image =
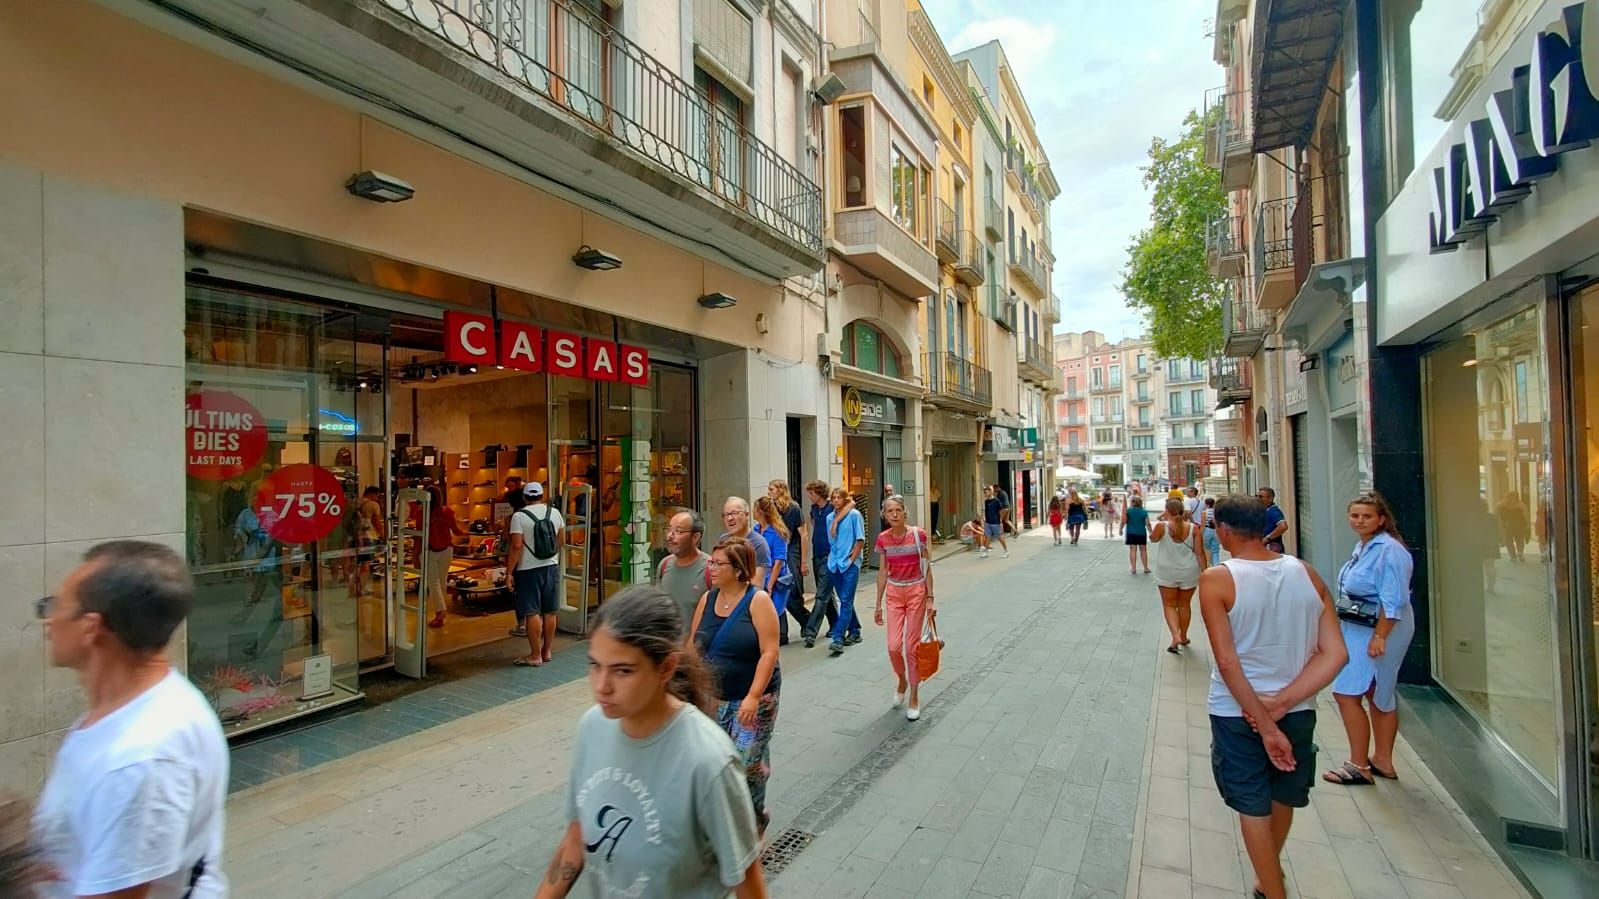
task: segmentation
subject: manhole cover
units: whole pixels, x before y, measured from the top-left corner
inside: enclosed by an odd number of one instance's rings
[[[763,869],[769,877],[780,872],[814,839],[814,834],[789,827],[770,841],[762,856]]]

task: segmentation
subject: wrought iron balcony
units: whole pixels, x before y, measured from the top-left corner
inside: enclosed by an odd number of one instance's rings
[[[1055,372],[1052,353],[1049,347],[1036,340],[1018,338],[1018,374],[1025,380],[1047,386]]]
[[[955,408],[970,411],[988,411],[992,404],[992,376],[989,370],[954,353],[924,353],[923,368],[929,393],[928,402],[941,408]]]
[[[1000,202],[995,197],[988,197],[985,202],[986,211],[984,224],[986,232],[991,239],[1000,240],[1005,236],[1005,217],[1003,208]]]
[[[935,249],[940,263],[953,264],[959,259],[958,232],[955,212],[950,205],[942,200],[936,200],[936,216]]]
[[[1238,281],[1227,282],[1222,303],[1223,355],[1232,358],[1249,358],[1259,351],[1263,343],[1265,330],[1263,318],[1258,310],[1248,298],[1238,298]]]
[[[1243,273],[1245,256],[1240,216],[1224,214],[1214,218],[1208,223],[1206,233],[1206,261],[1208,270],[1215,276],[1224,278],[1237,277]]]
[[[985,279],[982,244],[973,232],[968,230],[962,230],[956,236],[958,256],[954,264],[954,274],[962,283],[974,288],[982,285]]]
[[[1172,385],[1205,382],[1207,374],[1203,367],[1196,368],[1188,363],[1184,362],[1176,365],[1167,365],[1166,383]]]
[[[1123,386],[1123,380],[1119,377],[1109,378],[1097,382],[1091,383],[1090,392],[1094,394],[1118,394],[1122,392]]]
[[[407,109],[539,180],[553,179],[626,215],[679,234],[713,234],[717,250],[768,276],[785,277],[815,272],[824,264],[822,193],[812,179],[749,130],[745,121],[712,103],[702,90],[574,0],[368,0],[354,4],[301,0],[263,4],[232,0],[163,4],[174,8],[203,6],[207,26],[255,52],[293,67],[317,71],[327,84],[378,105]]]
[[[1026,250],[1017,250],[1009,261],[1011,275],[1020,280],[1038,292],[1047,293],[1049,286],[1045,265],[1038,256]]]
[[[1206,162],[1220,170],[1223,190],[1239,190],[1248,186],[1253,169],[1253,113],[1250,94],[1248,90],[1230,91],[1225,86],[1208,90],[1204,97],[1204,154]]]
[[[1044,304],[1044,318],[1052,324],[1062,321],[1062,310],[1059,296],[1051,290],[1048,295]]]
[[[1256,290],[1255,303],[1264,309],[1280,309],[1292,300],[1297,288],[1294,280],[1295,262],[1295,229],[1297,205],[1294,197],[1261,202],[1255,210],[1253,237],[1253,282]]]
[[[1249,401],[1252,395],[1252,391],[1248,375],[1248,367],[1233,358],[1219,357],[1212,360],[1210,384],[1217,392],[1217,409],[1226,408],[1230,406]]]

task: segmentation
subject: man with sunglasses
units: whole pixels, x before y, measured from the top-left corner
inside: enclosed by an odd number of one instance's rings
[[[86,695],[86,711],[66,733],[33,818],[34,840],[45,868],[39,896],[137,895],[161,899],[221,897],[229,890],[221,868],[229,758],[221,725],[204,696],[169,663],[165,647],[192,607],[193,585],[184,560],[171,549],[153,542],[126,540],[99,544],[63,581],[56,595],[38,600],[36,611],[45,624],[52,664],[74,670]]]

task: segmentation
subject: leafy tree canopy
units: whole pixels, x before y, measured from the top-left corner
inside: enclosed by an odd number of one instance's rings
[[[1141,168],[1145,185],[1153,189],[1150,223],[1130,242],[1121,288],[1130,307],[1140,310],[1148,320],[1154,352],[1163,357],[1204,358],[1218,350],[1223,340],[1221,317],[1222,283],[1206,268],[1205,241],[1207,223],[1227,212],[1226,196],[1221,187],[1219,174],[1203,158],[1204,122],[1193,110],[1184,117],[1182,135],[1173,142],[1157,136],[1151,140],[1148,164]]]

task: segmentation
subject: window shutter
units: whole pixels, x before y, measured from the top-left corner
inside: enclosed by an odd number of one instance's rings
[[[728,0],[694,0],[694,40],[698,50],[713,61],[743,85],[752,84],[752,22]]]

